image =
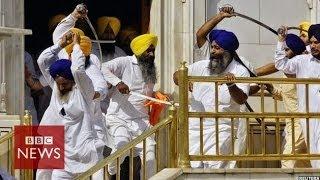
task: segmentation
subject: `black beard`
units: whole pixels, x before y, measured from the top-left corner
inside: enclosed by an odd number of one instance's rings
[[[220,59],[215,59],[211,54],[210,56],[210,60],[208,68],[210,69],[210,75],[216,75],[220,74],[225,70],[232,60],[234,55],[229,52],[224,52],[223,57]]]
[[[150,56],[152,57],[141,57],[138,59],[138,63],[142,73],[142,77],[143,77],[145,83],[151,83],[155,84],[157,81],[157,76],[156,69],[154,61],[154,56]]]

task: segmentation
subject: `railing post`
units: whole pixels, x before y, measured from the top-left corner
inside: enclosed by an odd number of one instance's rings
[[[189,135],[188,128],[189,130],[188,115],[188,69],[185,64],[187,62],[183,61],[180,68],[179,69],[179,77],[178,75],[179,81],[179,134],[179,138],[178,142],[179,142],[178,148],[179,152],[179,167],[184,168],[188,168],[190,167],[189,146]]]
[[[25,110],[25,113],[23,121],[23,125],[25,126],[31,126],[32,124],[32,117],[29,110]],[[33,169],[25,169],[23,170],[22,171],[22,175],[24,180],[32,180],[33,178]],[[31,127],[28,129],[31,131],[32,131]]]
[[[170,142],[170,151],[169,149],[170,157],[169,155],[170,161],[170,168],[176,168],[177,166],[177,132],[177,109],[173,104],[169,109],[169,118],[173,120],[172,121],[170,127],[170,132],[169,136]]]
[[[26,126],[30,126],[32,121],[32,118],[29,110],[25,110],[25,113],[23,121],[23,125]]]

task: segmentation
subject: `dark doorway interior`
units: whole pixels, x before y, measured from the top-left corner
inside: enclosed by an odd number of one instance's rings
[[[87,6],[89,11],[88,15],[94,26],[96,26],[96,19],[101,16],[114,16],[118,18],[121,22],[121,31],[129,27],[133,28],[140,34],[146,32],[148,28],[149,16],[150,15],[145,13],[150,11],[150,0],[116,0],[118,1],[110,0],[44,0],[40,1],[32,0],[25,2],[25,28],[32,29],[34,35],[30,36],[26,36],[26,50],[36,58],[40,52],[52,44],[52,34],[48,32],[48,22],[51,17],[58,14],[62,14],[67,15],[71,13],[77,4],[81,3],[85,3]]]

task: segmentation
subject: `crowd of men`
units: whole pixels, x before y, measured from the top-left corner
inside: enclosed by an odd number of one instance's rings
[[[118,47],[107,45],[102,46],[103,56],[100,62],[97,44],[92,42],[85,32],[77,22],[87,16],[87,9],[80,10],[76,8],[71,14],[63,18],[53,31],[53,45],[44,50],[38,58],[37,62],[42,75],[38,78],[32,77],[32,68],[26,66],[26,87],[32,89],[42,89],[46,87],[53,89],[49,104],[40,121],[36,120],[37,115],[33,115],[33,124],[48,125],[65,125],[65,169],[44,170],[40,168],[37,172],[37,179],[71,179],[84,172],[94,165],[100,160],[119,149],[154,125],[149,121],[155,114],[150,114],[152,106],[156,102],[150,102],[139,96],[135,96],[132,92],[151,97],[163,97],[167,99],[166,95],[160,95],[155,92],[154,86],[157,81],[157,72],[154,61],[158,37],[153,34],[145,34],[138,36],[131,41],[130,45],[133,55],[128,57]],[[234,16],[232,7],[223,7],[219,13],[210,19],[197,31],[194,49],[196,54],[195,63],[189,65],[189,75],[196,76],[223,76],[229,81],[217,88],[219,92],[218,105],[214,104],[215,100],[215,88],[213,83],[195,83],[190,85],[190,111],[202,112],[207,111],[213,112],[217,105],[220,112],[239,112],[246,111],[243,105],[254,88],[246,83],[232,83],[236,77],[264,76],[281,70],[287,78],[320,78],[320,24],[302,23],[300,35],[288,34],[285,26],[279,29],[278,41],[274,58],[275,62],[256,69],[244,58],[238,55],[236,51],[239,47],[239,41],[234,33],[226,30],[215,29],[218,23],[224,19]],[[207,117],[203,124],[204,154],[216,154],[215,132],[219,134],[219,154],[229,154],[231,150],[231,123],[229,118],[219,118],[219,133],[215,128],[215,121]],[[287,112],[305,112],[305,90],[302,85],[282,85],[278,88],[268,87],[270,92],[274,95],[282,98]],[[296,121],[286,120],[284,154],[292,153],[292,145],[299,154],[306,152],[306,124],[304,120]],[[155,174],[155,140],[150,136],[146,142],[146,157],[142,157],[142,143],[135,148],[135,165],[139,162],[141,158],[146,158],[147,178]],[[119,30],[110,24],[118,22],[114,18],[102,17],[98,21],[98,33],[101,39],[106,40],[113,39]],[[189,124],[189,154],[199,154],[200,148],[200,129],[199,121],[191,120]],[[310,119],[310,153],[320,153],[320,123],[315,119]],[[310,112],[319,112],[320,92],[320,85],[309,85]],[[234,163],[222,161],[194,161],[191,165],[195,168],[216,168],[235,167]],[[320,160],[306,161],[282,161],[282,168],[309,167],[320,168]],[[237,126],[237,135],[240,142],[245,125],[240,120]],[[110,165],[108,170],[112,176],[117,172],[114,165]],[[243,143],[238,143],[238,150],[240,154],[245,148]],[[179,85],[177,72],[173,76],[174,82]],[[295,142],[292,142],[292,126],[294,124]],[[129,160],[124,157],[120,161],[124,163]],[[26,54],[26,64],[30,58]],[[95,176],[99,179],[99,172]],[[28,106],[29,110],[35,109]]]

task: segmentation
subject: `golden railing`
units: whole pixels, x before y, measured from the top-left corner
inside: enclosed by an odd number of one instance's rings
[[[214,84],[215,90],[215,104],[219,104],[218,99],[218,86],[226,82],[225,78],[188,76],[188,69],[183,62],[179,70],[179,109],[178,114],[175,106],[170,106],[168,117],[127,144],[120,149],[98,163],[87,171],[79,175],[76,179],[86,179],[91,178],[93,174],[103,169],[104,174],[104,179],[108,178],[107,170],[109,165],[115,163],[117,169],[116,178],[120,180],[120,159],[129,154],[129,178],[133,179],[133,161],[135,146],[141,143],[143,144],[142,169],[142,179],[146,179],[146,140],[148,137],[155,136],[156,144],[155,152],[156,160],[156,171],[160,172],[160,158],[168,158],[167,167],[172,168],[178,167],[182,168],[186,168],[190,167],[190,161],[215,161],[219,160],[228,161],[247,161],[302,160],[306,159],[311,160],[320,159],[320,154],[310,154],[310,147],[309,118],[320,118],[320,112],[309,112],[309,85],[320,84],[320,79],[314,79],[253,78],[236,78],[235,83],[256,83],[260,85],[262,92],[264,91],[264,84],[304,84],[306,91],[306,112],[303,113],[299,112],[295,113],[279,112],[277,100],[274,100],[274,112],[269,112],[265,111],[265,99],[266,97],[264,93],[260,93],[260,112],[219,112],[217,105],[214,112],[189,112],[188,91],[189,82],[209,82]],[[219,146],[216,146],[216,155],[206,155],[203,150],[204,145],[203,138],[203,122],[204,118],[210,118],[214,119],[216,132],[219,132],[219,118],[229,118],[231,125],[231,134],[232,140],[230,146],[232,150],[230,154],[219,154]],[[307,135],[306,139],[307,149],[307,153],[301,154],[296,153],[293,145],[291,154],[282,154],[281,149],[281,137],[280,133],[281,129],[281,122],[283,118],[291,119],[292,126],[294,121],[301,118],[306,119],[307,128],[306,129]],[[260,130],[261,152],[256,152],[252,150],[253,140],[252,138],[247,138],[246,143],[246,152],[243,154],[235,154],[235,134],[234,129],[235,127],[234,120],[238,118],[245,119],[247,131],[246,133],[247,137],[251,137],[254,131],[252,127],[256,127]],[[189,118],[200,118],[200,155],[189,155]],[[270,126],[274,126],[275,140],[276,148],[275,153],[268,153],[266,150],[266,135],[270,130]],[[0,144],[7,142],[13,144],[13,132],[12,132],[0,138]],[[23,179],[32,179],[32,170],[26,170],[22,172]],[[168,132],[166,141],[163,142],[159,139],[161,130]],[[167,151],[166,157],[161,157],[160,148],[161,144]],[[25,116],[25,125],[31,124],[30,114]],[[261,118],[261,124],[252,123],[251,119]],[[14,174],[13,163],[12,161],[8,172]],[[215,133],[215,138],[216,144],[219,144],[219,133]],[[292,142],[295,142],[294,125],[292,127]],[[8,148],[12,157],[13,148]],[[275,119],[272,121],[266,121],[266,119]]]
[[[168,143],[163,147],[167,147],[168,156],[164,157],[169,159],[167,167],[172,168],[177,167],[177,120],[176,107],[170,105],[169,112],[169,117],[161,121],[153,127],[142,134],[123,147],[104,159],[84,173],[83,173],[75,179],[84,179],[91,178],[93,174],[97,172],[102,168],[104,172],[104,179],[106,179],[108,175],[107,168],[108,170],[108,166],[114,162],[116,162],[117,169],[116,178],[118,180],[120,179],[120,159],[125,156],[129,153],[129,176],[130,180],[134,179],[133,178],[133,162],[134,150],[135,146],[139,144],[139,143],[143,143],[143,148],[142,167],[141,169],[143,173],[142,179],[146,179],[146,172],[147,170],[145,165],[146,163],[146,139],[151,136],[155,135],[156,145],[155,151],[156,159],[156,171],[159,172],[160,170],[160,148],[161,142],[159,137],[161,129],[168,129],[169,135],[165,143]]]
[[[9,168],[4,170],[7,172],[12,176],[16,178],[17,178],[16,175],[17,177],[14,167],[14,128],[12,131],[0,137],[0,146],[6,143],[7,143],[7,149],[6,153],[7,157],[7,166]],[[26,169],[28,170],[21,170],[20,175],[20,179],[27,180],[32,180],[33,178],[33,170]],[[29,111],[26,110],[22,124],[25,126],[27,126],[31,125],[32,119],[32,118]],[[1,155],[0,158],[1,160]]]
[[[277,100],[274,100],[274,112],[265,112],[265,94],[260,92],[260,106],[261,112],[219,112],[218,109],[218,86],[227,82],[225,78],[214,77],[210,76],[188,76],[188,69],[183,61],[178,73],[179,81],[179,137],[178,141],[179,143],[179,167],[186,168],[190,167],[190,161],[254,161],[291,160],[311,160],[320,159],[320,152],[316,154],[310,154],[310,143],[309,120],[311,118],[320,118],[320,112],[309,112],[309,84],[320,84],[320,79],[277,78],[236,78],[235,83],[255,83],[259,84],[262,92],[264,92],[264,84],[305,84],[306,100],[306,112],[302,113],[296,113],[278,112]],[[293,144],[292,146],[292,154],[281,154],[280,129],[280,119],[284,118],[291,119],[292,127],[292,142],[295,143],[294,120],[306,119],[306,135],[307,153],[303,154],[297,154]],[[260,127],[261,133],[261,139],[262,145],[260,153],[252,152],[252,148],[250,148],[252,144],[251,140],[247,138],[246,143],[246,154],[234,154],[234,147],[235,138],[234,131],[234,119],[238,118],[246,119],[247,131],[247,137],[250,137],[250,119],[255,118],[261,118],[261,123]],[[214,112],[189,112],[188,107],[188,89],[189,84],[194,82],[202,82],[213,83],[215,90],[215,108]],[[212,118],[215,123],[215,129],[216,155],[207,155],[203,153],[203,118]],[[231,134],[232,140],[230,146],[232,149],[230,154],[219,154],[219,118],[229,118],[231,121]],[[199,155],[189,155],[189,118],[200,118],[200,151]],[[267,128],[265,119],[274,119],[273,124],[275,128],[276,153],[266,153],[266,132]]]

